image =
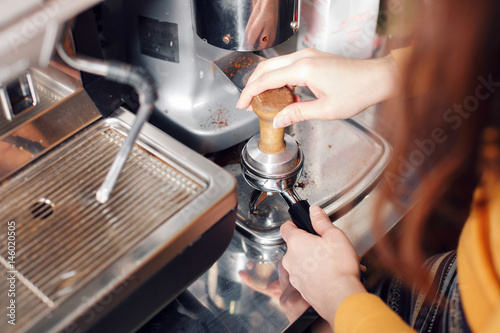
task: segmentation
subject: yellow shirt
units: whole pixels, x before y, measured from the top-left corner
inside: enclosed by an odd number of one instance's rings
[[[483,177],[483,185],[476,190],[474,196],[474,202],[471,213],[461,233],[457,253],[457,264],[458,284],[465,316],[472,331],[486,333],[500,333],[500,179],[492,172],[484,172]],[[350,296],[341,303],[335,318],[334,329],[335,333],[352,332],[413,332],[413,330],[380,299],[375,295],[364,293],[359,293]]]

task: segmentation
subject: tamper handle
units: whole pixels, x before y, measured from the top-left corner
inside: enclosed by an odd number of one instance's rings
[[[286,87],[279,88],[268,90],[253,98],[252,103],[252,108],[259,118],[260,136],[259,148],[265,153],[270,154],[276,154],[281,152],[285,148],[284,135],[284,128],[280,129],[273,129],[273,120],[275,115],[288,105],[294,102],[294,98],[292,92]]]

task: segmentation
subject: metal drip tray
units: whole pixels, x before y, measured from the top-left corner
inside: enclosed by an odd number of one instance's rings
[[[304,154],[304,165],[303,174],[295,186],[295,190],[301,198],[306,199],[312,205],[319,205],[334,220],[345,214],[372,191],[389,160],[391,153],[391,146],[381,137],[354,120],[341,121],[310,121],[298,123],[287,129],[287,133],[291,135],[299,144]],[[238,182],[238,205],[237,226],[242,233],[251,239],[263,244],[279,244],[283,242],[279,230],[280,225],[291,218],[288,213],[288,207],[280,195],[271,195],[260,202],[256,211],[250,211],[249,203],[254,192],[252,188],[247,184],[242,175],[239,157],[242,145],[217,162],[236,177]]]
[[[154,258],[157,269],[179,254],[233,208],[236,204],[235,184],[232,176],[170,138],[163,142],[167,147],[158,144],[159,140],[165,140],[164,135],[149,125],[144,132],[150,135],[140,137],[132,151],[109,202],[102,206],[95,199],[95,194],[125,137],[127,124],[114,118],[100,121],[59,146],[13,177],[4,181],[0,188],[0,220],[6,231],[7,223],[15,225],[15,260],[9,260],[7,232],[0,233],[0,264],[16,278],[16,326],[3,325],[2,331],[59,330],[93,306],[105,295],[132,276],[144,281],[155,271],[149,263]],[[9,280],[0,279],[0,294],[6,296],[10,287]],[[130,120],[134,117],[129,112],[121,111],[120,117]],[[4,296],[0,305],[5,310],[8,300]]]

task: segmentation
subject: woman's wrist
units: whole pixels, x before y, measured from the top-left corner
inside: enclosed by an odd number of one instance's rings
[[[334,283],[340,287],[333,291],[336,295],[336,297],[329,298],[335,300],[329,304],[330,308],[327,313],[323,318],[333,327],[333,326],[337,312],[341,305],[343,301],[352,295],[360,293],[365,293],[367,292],[365,288],[359,279],[360,278],[350,277],[350,278],[340,281]]]
[[[373,88],[370,93],[368,90],[367,93],[371,95],[372,105],[382,102],[394,96],[396,90],[398,78],[398,70],[396,62],[392,54],[390,54],[384,57],[368,60],[371,66],[370,77],[369,79]]]

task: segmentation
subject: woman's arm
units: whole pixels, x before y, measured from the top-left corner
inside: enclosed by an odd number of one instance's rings
[[[312,49],[305,49],[288,55],[272,58],[259,64],[242,92],[237,105],[238,108],[248,108],[253,97],[266,90],[286,86],[307,86],[318,99],[313,101],[292,103],[277,115],[274,123],[275,127],[284,127],[297,122],[310,119],[332,120],[350,118],[370,106],[378,103],[390,97],[396,87],[397,75],[397,67],[392,54],[382,58],[363,60],[346,58],[329,54]]]

